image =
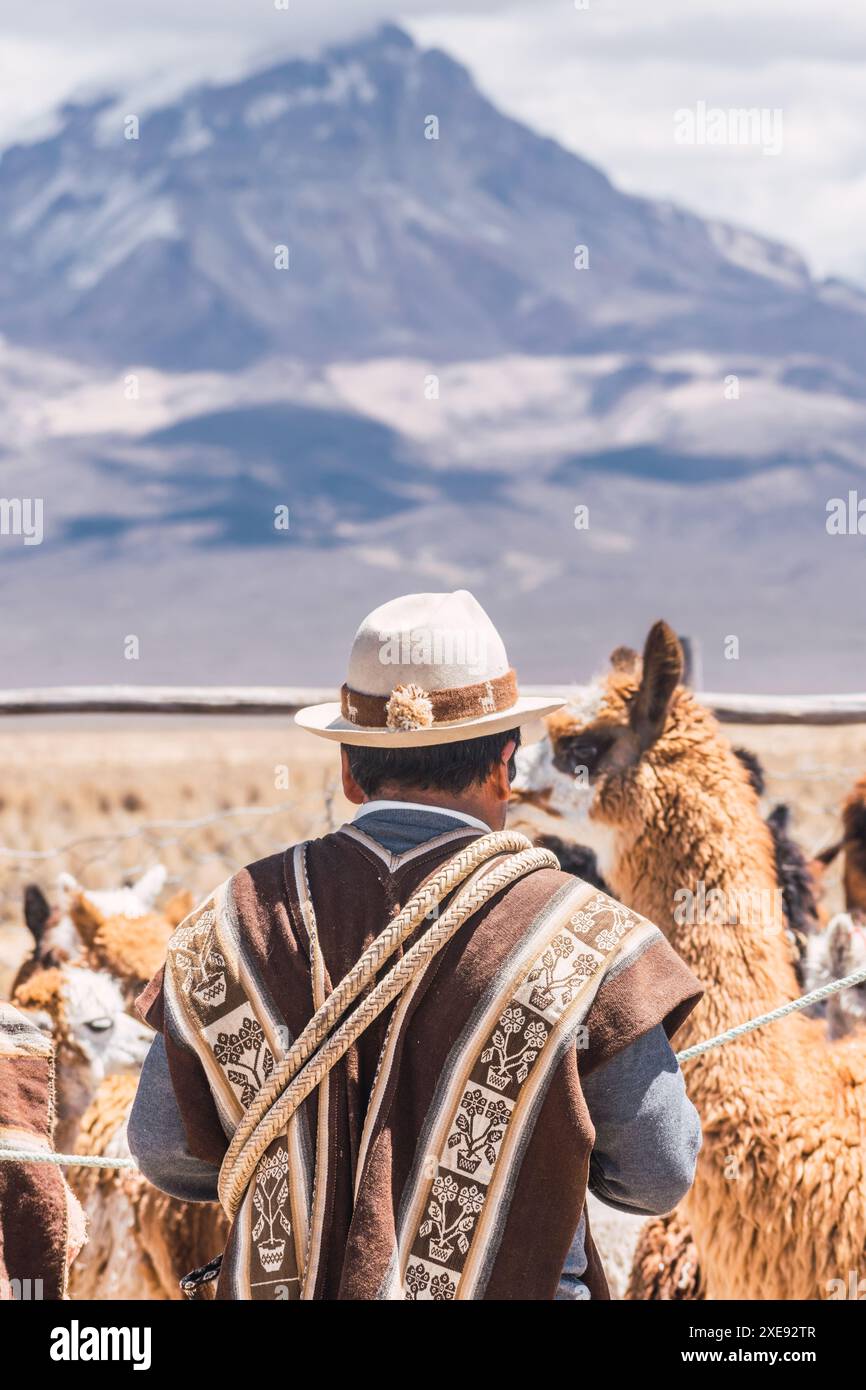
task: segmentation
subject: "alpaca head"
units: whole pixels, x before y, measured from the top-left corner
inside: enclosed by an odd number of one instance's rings
[[[59,875],[57,905],[52,909],[41,890],[33,884],[25,890],[25,919],[34,939],[34,950],[17,977],[17,984],[41,967],[69,964],[91,965],[106,971],[121,983],[128,1000],[134,998],[162,965],[169,936],[193,905],[191,893],[179,892],[159,911],[154,904],[165,882],[166,869],[156,864],[131,885],[114,890],[93,890],[83,887],[69,872]]]
[[[80,1117],[107,1076],[138,1073],[154,1036],[149,1028],[126,1012],[126,1002],[118,982],[105,973],[74,965],[39,969],[17,987],[12,1001],[54,1041],[56,1060],[58,1131],[68,1143]]]
[[[845,862],[844,873],[844,883],[846,907],[866,914],[866,775],[862,775],[846,799],[843,809],[844,843]]]
[[[684,662],[679,642],[667,623],[657,622],[648,635],[642,662],[630,648],[620,647],[611,656],[611,671],[586,688],[580,699],[572,701],[547,720],[547,738],[518,752],[518,771],[513,786],[514,799],[535,804],[552,815],[580,820],[621,823],[639,814],[650,769],[670,759],[668,731],[675,695],[693,704],[686,692],[679,689]]]
[[[843,912],[836,915],[825,930],[810,937],[807,946],[804,967],[804,981],[806,988],[810,990],[842,978],[866,967],[866,915],[855,912]],[[826,1013],[829,1038],[838,1038],[866,1024],[866,983],[842,991],[830,997],[826,1004]]]
[[[680,886],[691,888],[691,874],[703,864],[700,845],[721,847],[727,837],[742,844],[743,834],[754,833],[757,857],[773,882],[771,845],[750,773],[721,733],[713,716],[682,685],[683,653],[676,635],[665,622],[656,622],[648,634],[642,660],[627,647],[613,652],[611,671],[581,697],[547,719],[547,738],[519,752],[513,799],[541,807],[550,814],[578,822],[576,833],[599,850],[599,867],[614,891],[630,902],[636,874],[652,878],[648,865],[664,870],[663,906],[652,904],[663,920],[669,915],[671,891]],[[642,846],[640,856],[633,854],[638,841]]]

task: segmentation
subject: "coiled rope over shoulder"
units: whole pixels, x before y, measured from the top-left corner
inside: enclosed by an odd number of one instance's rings
[[[430,877],[366,951],[309,1022],[242,1119],[225,1155],[219,1177],[219,1198],[230,1219],[236,1214],[258,1163],[268,1146],[286,1127],[292,1115],[376,1017],[428,966],[463,924],[493,896],[522,877],[541,868],[559,869],[559,861],[548,851],[534,847],[527,838],[514,832],[496,832],[473,842]],[[336,1031],[329,1032],[348,1007],[372,983],[380,966],[453,889],[475,873],[475,879],[463,888],[438,920],[433,923]],[[491,863],[504,854],[509,855],[500,864]]]

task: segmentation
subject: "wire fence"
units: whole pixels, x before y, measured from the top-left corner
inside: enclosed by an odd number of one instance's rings
[[[0,843],[0,924],[20,918],[25,888],[34,882],[50,896],[60,873],[70,874],[86,888],[116,888],[133,882],[158,864],[166,868],[165,889],[189,889],[201,894],[247,864],[281,850],[294,840],[334,829],[339,819],[334,810],[338,787],[336,777],[324,778],[319,794],[305,806],[296,798],[265,806],[233,805],[202,816],[147,820],[116,830],[82,834],[44,848]]]
[[[61,871],[70,874],[87,888],[118,887],[132,882],[158,864],[167,867],[166,889],[206,890],[250,862],[280,850],[294,840],[334,829],[340,818],[334,811],[339,786],[335,777],[323,780],[320,795],[301,807],[297,799],[287,799],[270,806],[234,805],[197,817],[148,820],[114,830],[78,835],[43,848],[0,843],[0,923],[20,915],[25,886],[35,881],[49,894]],[[775,768],[767,779],[766,806],[786,800],[801,823],[803,846],[808,854],[816,854],[838,838],[840,805],[852,782],[852,767],[838,764],[810,762],[794,768]],[[299,811],[307,827],[298,833]]]
[[[167,870],[166,890],[189,890],[197,901],[237,869],[297,841],[334,828],[343,818],[335,760],[317,764],[305,775],[293,764],[289,792],[273,799],[273,758],[291,756],[279,742],[283,733],[266,735],[271,741],[250,752],[247,729],[240,737],[243,758],[235,757],[238,740],[232,731],[234,762],[210,765],[211,748],[189,733],[178,734],[182,757],[176,764],[138,762],[142,745],[125,746],[116,766],[109,733],[100,734],[102,764],[95,772],[80,759],[73,767],[46,771],[39,761],[21,764],[10,791],[9,776],[0,771],[0,996],[5,982],[4,972],[27,947],[22,908],[25,887],[36,882],[52,903],[56,902],[58,876],[65,871],[89,889],[117,888],[132,882],[159,863]],[[725,732],[736,746],[745,746],[759,755],[766,775],[765,809],[783,801],[791,807],[793,834],[808,855],[815,855],[840,838],[840,808],[856,777],[866,771],[866,725],[837,727],[801,726],[726,725]],[[168,736],[150,729],[143,738],[160,744]],[[180,806],[191,811],[186,817],[173,814]],[[51,760],[40,744],[39,760]],[[827,881],[832,895],[835,869]],[[832,910],[843,905],[830,900]]]

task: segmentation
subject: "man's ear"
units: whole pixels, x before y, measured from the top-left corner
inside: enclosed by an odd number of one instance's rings
[[[676,635],[667,623],[658,620],[648,634],[643,656],[643,667],[640,685],[631,705],[630,724],[637,736],[642,751],[650,747],[663,731],[673,693],[682,680],[684,665],[682,649]]]
[[[496,770],[497,789],[502,799],[510,801],[511,793],[511,784],[509,776],[509,764],[517,749],[517,741],[511,738],[504,746],[500,755],[500,761]]]
[[[360,805],[366,800],[365,794],[353,776],[346,747],[341,744],[341,764],[343,792],[351,804]]]

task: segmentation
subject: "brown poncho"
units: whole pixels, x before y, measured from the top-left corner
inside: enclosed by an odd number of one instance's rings
[[[543,868],[506,889],[468,922],[421,976],[361,1037],[263,1156],[232,1227],[217,1297],[276,1299],[552,1299],[584,1204],[593,1133],[579,1078],[662,1021],[670,1036],[698,1001],[701,987],[655,927],[580,879]],[[141,1016],[164,1033],[171,1075],[192,1154],[219,1165],[242,1113],[322,1000],[422,881],[478,832],[461,828],[395,857],[353,825],[260,862],[238,873],[189,916],[172,938],[165,967],[138,999]],[[587,1282],[594,1298],[609,1295],[589,1234]]]

